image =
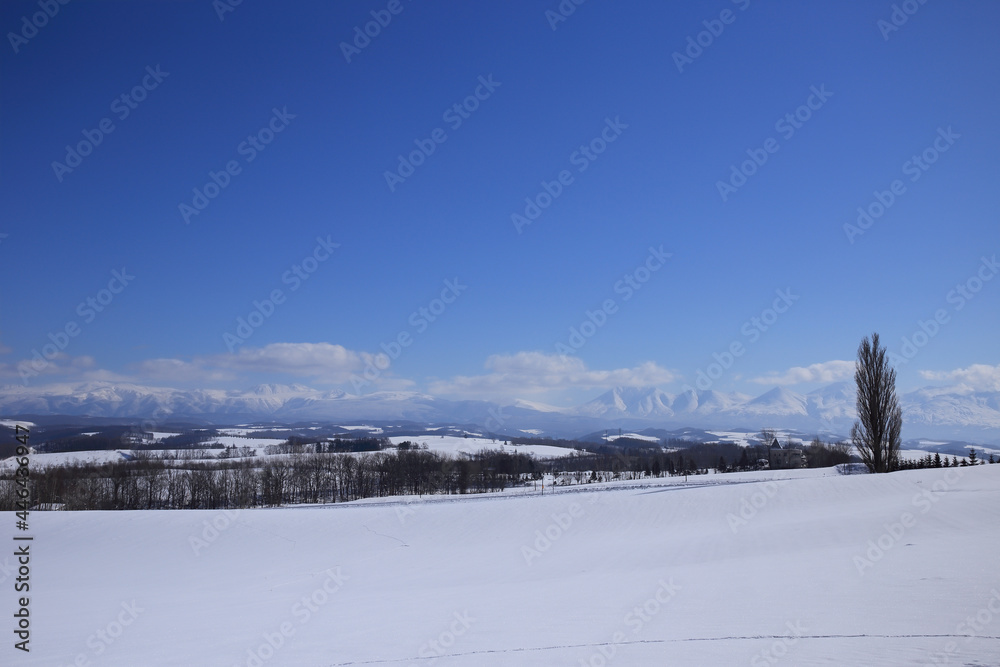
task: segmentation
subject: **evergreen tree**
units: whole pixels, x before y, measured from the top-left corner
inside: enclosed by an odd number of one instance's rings
[[[937,468],[941,468],[942,467],[942,463],[941,459],[940,454],[936,452],[934,456],[933,465],[933,467]]]
[[[975,448],[970,448],[969,457],[969,464],[975,466],[973,465],[977,465],[977,454]]]

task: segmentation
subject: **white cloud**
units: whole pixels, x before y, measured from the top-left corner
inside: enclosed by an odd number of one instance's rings
[[[323,384],[347,384],[354,374],[362,375],[368,363],[380,371],[370,383],[372,389],[403,389],[412,387],[412,381],[395,376],[387,365],[385,355],[350,350],[340,345],[322,342],[318,343],[275,343],[260,347],[242,347],[237,352],[181,358],[156,358],[143,360],[129,365],[127,375],[100,368],[94,358],[89,356],[72,357],[61,352],[49,359],[40,356],[0,365],[0,380],[20,382],[26,377],[28,385],[35,381],[102,381],[157,385],[166,383],[186,386],[225,385],[231,387],[253,381],[249,376],[270,374],[294,376]]]
[[[973,364],[966,368],[947,371],[931,371],[921,370],[920,375],[927,380],[946,381],[960,384],[977,391],[1000,391],[1000,364],[993,366],[985,364]]]
[[[196,357],[190,361],[167,358],[147,360],[135,366],[137,372],[147,378],[163,381],[231,381],[241,374],[260,373],[286,374],[301,377],[306,377],[326,383],[346,383],[353,373],[362,371],[367,361],[374,360],[374,355],[349,350],[343,346],[329,343],[273,343],[260,348],[242,347],[236,353]]]
[[[832,360],[825,362],[813,364],[807,367],[793,367],[781,373],[772,373],[749,380],[755,383],[773,385],[790,385],[815,382],[838,382],[853,377],[855,369],[855,361]]]
[[[321,378],[331,382],[345,382],[351,374],[363,368],[370,355],[349,350],[340,345],[325,343],[274,343],[261,348],[241,348],[236,354],[220,355],[212,359],[219,366],[247,372],[284,373],[294,375]]]
[[[348,385],[353,378],[366,378],[370,390],[404,390],[414,388],[415,381],[394,375],[384,355],[350,350],[340,345],[328,343],[275,343],[260,347],[242,347],[237,352],[182,358],[156,358],[143,360],[130,366],[128,376],[100,369],[91,357],[68,358],[64,355],[50,362],[39,374],[50,380],[102,380],[150,385],[193,386],[239,386],[255,381],[253,375],[288,375],[323,384]],[[486,358],[484,374],[431,381],[428,388],[431,394],[467,397],[496,398],[561,392],[565,390],[603,390],[617,386],[656,386],[676,381],[676,374],[650,361],[629,368],[591,369],[578,357],[536,352],[519,352],[512,354],[497,354]],[[0,375],[17,376],[15,365],[0,365]],[[378,369],[374,378],[365,375],[365,367]]]
[[[635,367],[607,370],[590,370],[580,358],[537,352],[522,352],[510,355],[491,355],[484,364],[489,373],[473,376],[456,376],[450,379],[430,383],[430,393],[435,394],[486,397],[507,397],[576,388],[610,388],[616,386],[650,386],[672,382],[676,377],[671,371],[662,368],[652,362],[646,362]]]
[[[483,366],[497,374],[534,375],[561,375],[569,373],[585,372],[585,364],[579,357],[549,354],[541,352],[526,352],[522,351],[512,355],[490,355]]]
[[[132,367],[142,379],[147,380],[177,382],[181,383],[197,381],[226,381],[234,379],[235,375],[231,372],[212,368],[200,360],[192,362],[173,358],[156,358],[142,361]]]
[[[8,364],[0,364],[0,379],[13,380],[23,384],[31,384],[45,379],[50,381],[57,378],[75,381],[123,381],[123,376],[98,367],[93,357],[87,355],[71,356],[63,352],[59,352],[48,358],[38,353],[29,359],[24,359]]]

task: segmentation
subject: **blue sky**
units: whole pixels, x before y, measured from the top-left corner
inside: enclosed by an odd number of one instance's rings
[[[801,392],[848,378],[859,341],[875,330],[896,356],[901,390],[938,382],[1000,390],[998,228],[1000,7],[990,2],[903,4],[868,2],[774,4],[761,2],[617,3],[589,0],[562,17],[559,3],[245,2],[221,12],[222,2],[76,2],[44,17],[44,1],[0,4],[5,43],[0,51],[0,252],[6,269],[0,301],[0,379],[10,385],[110,379],[168,386],[242,389],[264,381],[361,391],[408,388],[444,396],[574,403],[618,384],[760,393],[779,384]]]

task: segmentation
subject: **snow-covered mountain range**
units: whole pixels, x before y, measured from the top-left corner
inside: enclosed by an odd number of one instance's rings
[[[686,390],[674,395],[657,388],[615,388],[578,407],[562,408],[522,400],[506,405],[477,400],[447,400],[416,392],[382,392],[360,395],[314,389],[303,385],[260,385],[247,391],[187,390],[119,383],[95,382],[37,387],[0,386],[0,415],[60,415],[167,420],[195,419],[211,423],[231,423],[235,420],[333,420],[441,422],[475,424],[497,433],[531,429],[551,436],[572,437],[601,428],[685,427],[734,429],[789,428],[805,432],[847,434],[855,418],[855,400],[853,383],[836,383],[802,395],[779,386],[756,397],[737,393]],[[928,387],[900,396],[904,417],[904,436],[960,439],[988,444],[1000,444],[1000,392],[977,392],[956,387],[942,388]]]

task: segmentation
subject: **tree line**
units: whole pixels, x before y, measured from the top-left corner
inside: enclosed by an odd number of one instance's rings
[[[918,459],[901,459],[897,456],[893,463],[892,468],[896,470],[938,468],[963,467],[987,464],[987,460],[981,458],[975,448],[970,448],[968,456],[961,459],[953,455],[949,461],[948,456],[942,457],[940,453],[930,454]],[[994,464],[998,462],[992,452],[988,459],[988,464]]]
[[[157,509],[236,509],[306,503],[338,503],[367,498],[411,494],[459,494],[498,491],[541,475],[537,461],[525,454],[486,450],[457,459],[418,449],[343,455],[329,452],[267,457],[229,458],[206,460],[170,460],[142,451],[135,452],[133,460],[108,463],[78,462],[32,470],[30,505],[54,503],[72,510]],[[13,479],[1,479],[0,484],[0,511],[16,508]]]
[[[385,450],[388,441],[381,438],[356,438],[317,443],[292,440],[264,448],[269,456],[257,457],[250,447],[229,447],[212,459],[186,457],[199,451],[158,453],[142,449],[132,451],[130,458],[108,463],[82,462],[32,469],[30,505],[58,504],[72,510],[153,509],[235,509],[286,505],[346,502],[365,498],[407,495],[485,493],[535,482],[547,473],[580,483],[705,474],[711,469],[721,473],[757,470],[767,448],[743,447],[730,443],[695,444],[672,452],[646,442],[644,446],[586,445],[586,452],[542,462],[525,453],[488,449],[454,458],[426,450],[410,441]],[[853,460],[847,443],[828,444],[816,439],[804,448],[809,467],[826,467]],[[915,461],[894,461],[894,468],[948,467],[986,462],[972,449],[967,460],[930,455]],[[15,487],[12,476],[0,477],[0,511],[16,508]]]

